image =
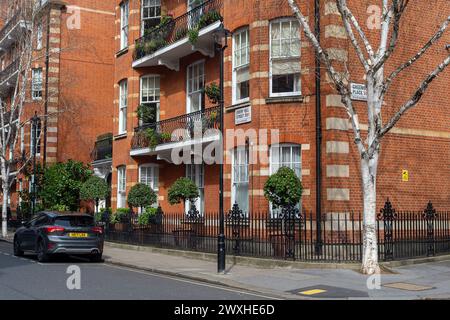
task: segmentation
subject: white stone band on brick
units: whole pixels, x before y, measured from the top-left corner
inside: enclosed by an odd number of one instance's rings
[[[345,178],[349,177],[349,165],[327,165],[326,170],[326,176],[329,177],[345,177]]]
[[[349,143],[344,141],[327,141],[326,144],[326,153],[335,153],[348,154],[349,152]]]
[[[348,119],[340,118],[335,118],[331,117],[326,119],[326,129],[329,130],[339,130],[346,131],[350,129],[351,127],[351,125]]]
[[[330,201],[349,201],[350,199],[350,190],[346,188],[327,188],[327,200]]]

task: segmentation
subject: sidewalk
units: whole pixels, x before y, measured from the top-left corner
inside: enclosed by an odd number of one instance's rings
[[[410,299],[450,299],[450,259],[442,261],[391,268],[394,273],[383,273],[380,278],[382,286],[378,289],[369,290],[367,286],[367,277],[354,270],[348,269],[324,269],[319,267],[304,269],[288,267],[254,267],[232,264],[228,263],[226,274],[216,274],[217,266],[216,262],[189,258],[171,254],[155,253],[149,248],[107,243],[104,250],[105,262],[112,264],[212,283],[219,284],[239,289],[254,291],[274,297],[289,299]]]

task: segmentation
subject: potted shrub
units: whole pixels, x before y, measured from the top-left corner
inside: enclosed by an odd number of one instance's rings
[[[193,205],[196,200],[199,196],[199,191],[197,186],[192,180],[188,178],[183,177],[176,180],[173,185],[169,188],[168,193],[168,200],[171,205],[182,203],[186,206],[186,201],[188,201]],[[184,228],[173,231],[176,244],[183,243],[193,243],[192,236],[196,234],[197,228],[191,225],[189,229]],[[193,222],[188,219],[184,219],[182,222],[183,224]]]
[[[159,144],[161,139],[160,135],[156,130],[152,128],[149,128],[145,130],[145,135],[148,143],[148,147],[153,150],[154,149],[155,149],[158,144]]]
[[[108,185],[105,180],[99,177],[95,176],[91,176],[90,178],[83,183],[80,189],[80,199],[88,201],[95,201],[96,210],[95,211],[97,214],[100,199],[104,199],[108,196],[110,191]]]
[[[127,201],[130,207],[140,208],[141,210],[146,207],[153,205],[157,200],[157,196],[155,192],[147,185],[142,183],[138,183],[131,188],[128,194]]]
[[[111,214],[110,219],[110,224],[114,224],[114,229],[118,231],[127,231],[127,227],[129,223],[130,208],[118,208],[115,213]]]
[[[210,84],[206,86],[205,85],[204,91],[206,95],[212,104],[216,105],[219,103],[220,99],[220,89],[218,85],[214,82]]]
[[[267,200],[271,202],[274,208],[279,208],[286,209],[295,207],[300,201],[302,194],[302,185],[300,180],[292,169],[285,167],[281,167],[277,172],[269,177],[264,186],[264,195]],[[269,235],[273,246],[274,250],[276,256],[283,256],[286,251],[286,245],[290,245],[283,232],[279,232],[277,233],[273,233]]]

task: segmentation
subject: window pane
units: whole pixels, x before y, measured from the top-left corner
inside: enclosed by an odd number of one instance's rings
[[[285,93],[294,92],[294,77],[293,73],[288,75],[273,75],[272,78],[272,92],[275,93]]]

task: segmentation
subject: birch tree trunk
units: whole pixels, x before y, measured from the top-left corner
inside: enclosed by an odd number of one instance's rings
[[[4,159],[2,159],[1,168],[1,174],[3,178],[2,181],[2,196],[3,194],[2,203],[2,236],[4,239],[7,235],[7,210],[9,194],[9,187],[8,180],[6,176],[6,171],[5,164],[6,166]]]
[[[369,274],[379,273],[380,271],[378,263],[378,251],[376,225],[376,174],[378,163],[378,150],[373,158],[368,160],[366,159],[361,159],[362,184],[363,188],[363,253],[361,269],[362,273]]]

